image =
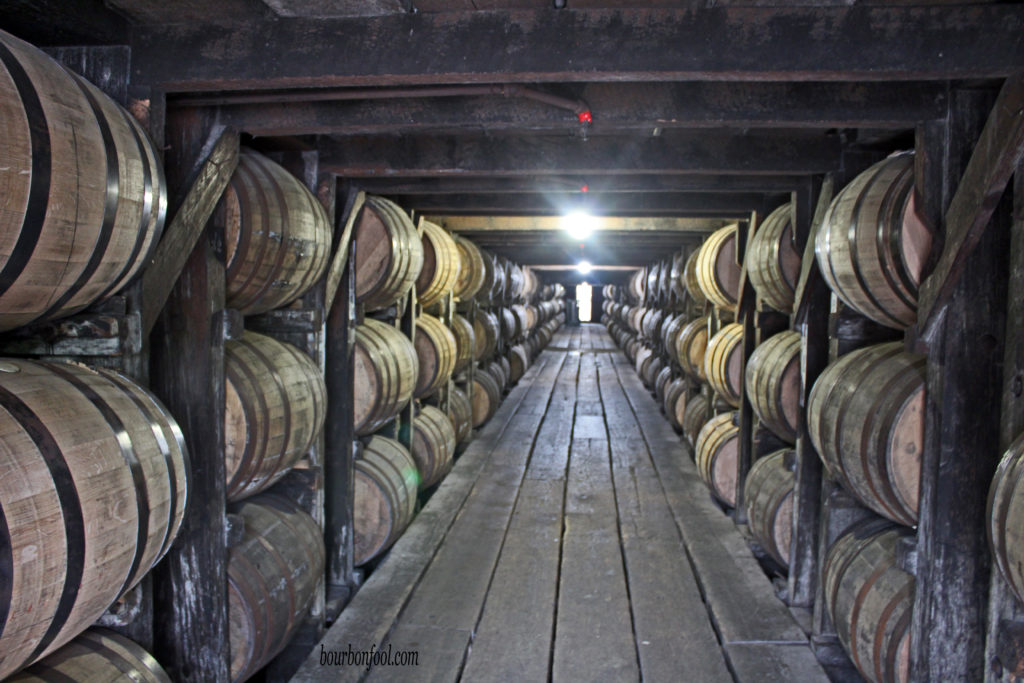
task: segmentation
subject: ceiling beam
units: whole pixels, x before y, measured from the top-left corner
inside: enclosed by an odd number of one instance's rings
[[[726,220],[710,218],[623,217],[615,216],[595,217],[593,228],[598,236],[603,232],[625,231],[620,237],[627,237],[626,232],[648,233],[653,232],[684,233],[708,233],[727,224]],[[483,233],[499,231],[563,231],[565,227],[559,216],[461,216],[427,215],[427,220],[440,224],[454,232],[476,232]]]
[[[799,176],[685,175],[651,174],[647,175],[603,175],[594,177],[578,176],[512,177],[454,177],[450,176],[417,179],[401,178],[361,178],[352,181],[358,188],[372,194],[399,195],[530,193],[554,191],[559,192],[581,192],[582,187],[593,193],[674,192],[726,193],[741,192],[780,193],[798,189],[806,179]]]
[[[561,214],[581,210],[594,215],[637,216],[646,215],[747,217],[751,211],[764,208],[767,195],[754,193],[630,193],[603,194],[592,192],[585,195],[581,193],[549,192],[545,193],[502,194],[400,195],[389,197],[406,209],[429,213],[502,215],[507,214]],[[786,196],[775,203],[780,204],[787,200]]]
[[[450,83],[736,80],[759,81],[874,81],[1004,77],[1024,67],[1024,14],[1017,3],[955,6],[856,5],[852,6],[743,7],[721,6],[698,9],[612,9],[577,11],[536,10],[406,14],[376,17],[336,19],[283,18],[273,22],[245,21],[228,27],[187,23],[142,28],[132,33],[133,83],[156,86],[167,92]]]
[[[573,96],[585,102],[593,113],[592,133],[627,131],[649,133],[656,129],[722,127],[751,128],[782,127],[911,129],[916,122],[942,117],[945,107],[945,85],[933,83],[691,83],[589,83]],[[300,101],[309,97],[331,97],[331,91],[302,90],[267,94],[265,103],[225,104],[219,108],[220,122],[256,136],[405,134],[470,128],[493,133],[563,132],[577,130],[580,125],[574,113],[525,99],[496,96],[480,97],[418,97],[413,89],[402,89],[411,95],[398,99]],[[209,101],[231,103],[231,97],[216,96]],[[187,99],[192,104],[204,103],[204,95]]]
[[[323,140],[321,146],[321,169],[345,177],[425,177],[450,175],[525,176],[576,174],[592,175],[649,173],[804,175],[837,170],[840,157],[839,137],[816,134],[787,134],[761,135],[697,131],[650,138],[623,138],[595,137],[588,140],[569,137],[519,137],[503,138],[478,136],[382,137]]]

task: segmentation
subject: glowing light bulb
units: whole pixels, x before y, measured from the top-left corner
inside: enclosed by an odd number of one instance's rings
[[[590,273],[592,269],[592,265],[587,261],[580,261],[577,265],[576,270],[581,274],[586,275]]]
[[[593,232],[595,223],[595,217],[580,211],[575,211],[568,214],[563,217],[563,225],[570,237],[576,240],[584,240],[590,236]]]

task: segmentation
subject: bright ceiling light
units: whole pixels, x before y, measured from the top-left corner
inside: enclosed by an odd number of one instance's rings
[[[576,267],[577,271],[581,274],[586,275],[590,273],[592,269],[592,265],[587,261],[580,261]]]
[[[574,211],[563,216],[562,223],[570,237],[576,240],[583,240],[589,237],[593,233],[596,223],[596,219],[591,215],[581,211]]]

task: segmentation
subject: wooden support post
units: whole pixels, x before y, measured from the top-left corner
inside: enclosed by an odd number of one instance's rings
[[[327,551],[327,576],[328,592],[327,621],[333,621],[355,587],[353,567],[353,520],[354,466],[356,447],[352,408],[353,384],[352,362],[355,338],[356,311],[355,298],[355,243],[350,241],[346,262],[342,269],[338,287],[327,314],[326,346],[325,350],[328,402],[325,426],[325,460],[324,464],[325,508],[325,539]],[[356,206],[358,193],[351,189],[347,195],[344,209],[338,218],[347,223]],[[346,231],[336,229],[336,238],[340,240]]]
[[[983,231],[974,250],[963,259],[962,274],[951,289],[945,315],[928,342],[925,424],[918,537],[919,561],[914,604],[911,646],[911,679],[917,681],[983,679],[986,597],[990,577],[990,555],[985,539],[986,498],[999,456],[999,413],[992,408],[1000,401],[1005,326],[1007,258],[1010,243],[1005,214],[997,213],[994,226]],[[945,141],[918,140],[935,152],[928,155],[934,162],[944,162],[943,186],[924,188],[925,215],[943,214],[940,202],[959,179],[992,101],[987,91],[954,91]]]
[[[1024,642],[1024,605],[1015,596],[1000,572],[993,569],[989,600],[985,663],[985,680],[989,683],[1008,681],[1010,675],[1020,678],[1024,675],[1024,647],[1001,647],[1000,644]],[[1007,297],[1007,313],[999,442],[1000,452],[1004,453],[1011,443],[1024,429],[1024,297],[1013,295]],[[1016,294],[1024,290],[1024,164],[1019,164],[1015,173],[1013,189],[1014,220],[1011,232],[1010,265],[1008,292]]]
[[[747,524],[744,483],[754,459],[753,450],[753,438],[756,420],[751,403],[747,395],[745,379],[747,364],[757,344],[755,321],[757,305],[757,295],[747,276],[747,248],[760,224],[760,214],[753,211],[749,222],[739,224],[737,228],[737,258],[741,260],[741,270],[739,300],[737,308],[737,320],[743,327],[740,372],[741,381],[739,415],[739,448],[737,460],[737,477],[736,504],[733,518],[739,524]]]
[[[154,597],[156,612],[154,654],[174,680],[186,683],[229,682],[229,629],[227,611],[227,563],[225,507],[223,316],[224,304],[224,255],[216,247],[224,243],[223,237],[208,227],[193,249],[158,318],[151,341],[151,371],[153,392],[162,399],[180,424],[185,435],[191,462],[189,503],[179,536],[165,559],[154,569]],[[188,186],[186,165],[196,158],[212,133],[209,120],[192,111],[176,113],[168,122],[174,146],[168,153],[168,180],[171,193],[182,193]]]
[[[811,387],[828,364],[828,341],[829,290],[818,270],[814,255],[814,237],[832,200],[834,180],[832,175],[827,175],[821,185],[813,217],[805,217],[799,209],[803,205],[798,203],[795,230],[797,236],[803,235],[804,246],[801,275],[798,284],[794,306],[794,326],[801,334],[801,387],[796,449],[797,459],[793,514],[793,526],[788,583],[788,598],[791,606],[809,608],[813,606],[818,584],[818,544],[821,501],[822,463],[808,436],[806,414]]]

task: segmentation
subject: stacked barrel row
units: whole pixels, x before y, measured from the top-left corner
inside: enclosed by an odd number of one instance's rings
[[[826,586],[825,600],[839,639],[864,677],[874,680],[905,680],[908,670],[913,576],[904,567],[902,548],[912,540],[917,522],[923,427],[925,357],[907,352],[902,342],[870,343],[848,336],[831,346],[841,352],[814,383],[805,413],[801,410],[800,350],[806,342],[797,331],[753,325],[753,353],[744,358],[744,328],[735,319],[743,268],[757,298],[752,303],[760,320],[775,312],[790,316],[801,265],[787,203],[765,217],[750,235],[744,256],[737,259],[735,225],[716,230],[685,262],[678,254],[669,286],[659,282],[666,264],[653,264],[635,274],[624,289],[606,291],[605,316],[611,333],[659,399],[672,426],[685,431],[694,447],[697,469],[718,501],[735,507],[741,486],[751,535],[783,572],[788,565],[793,535],[794,446],[800,421],[806,419],[808,437],[823,461],[828,477],[862,505],[866,522],[822,547],[819,581]],[[835,196],[813,240],[815,264],[838,301],[833,308],[845,319],[868,318],[850,329],[878,328],[871,339],[895,337],[915,322],[917,289],[930,247],[930,234],[917,217],[913,205],[913,155],[899,153],[867,169]],[[1021,596],[1023,550],[1014,551],[1013,515],[1020,441],[1008,454],[992,488],[990,536],[997,562]],[[755,462],[745,477],[739,470],[739,407],[748,400],[756,419],[753,428]],[[693,306],[666,308],[665,293],[675,286],[685,289]],[[680,373],[690,385],[684,391],[677,384]],[[772,450],[771,442],[787,447]]]
[[[355,510],[355,563],[361,566],[376,558],[395,542],[412,519],[418,493],[437,485],[452,468],[455,456],[470,443],[474,428],[481,426],[495,413],[506,388],[520,379],[536,351],[550,340],[557,304],[538,300],[540,285],[533,271],[486,251],[424,218],[416,225],[403,209],[384,197],[368,196],[355,224],[355,300],[363,315],[357,328],[354,358],[354,431],[364,441],[356,465]],[[399,415],[412,403],[414,407],[407,448],[400,438]],[[402,330],[402,316],[410,313],[415,328]]]

